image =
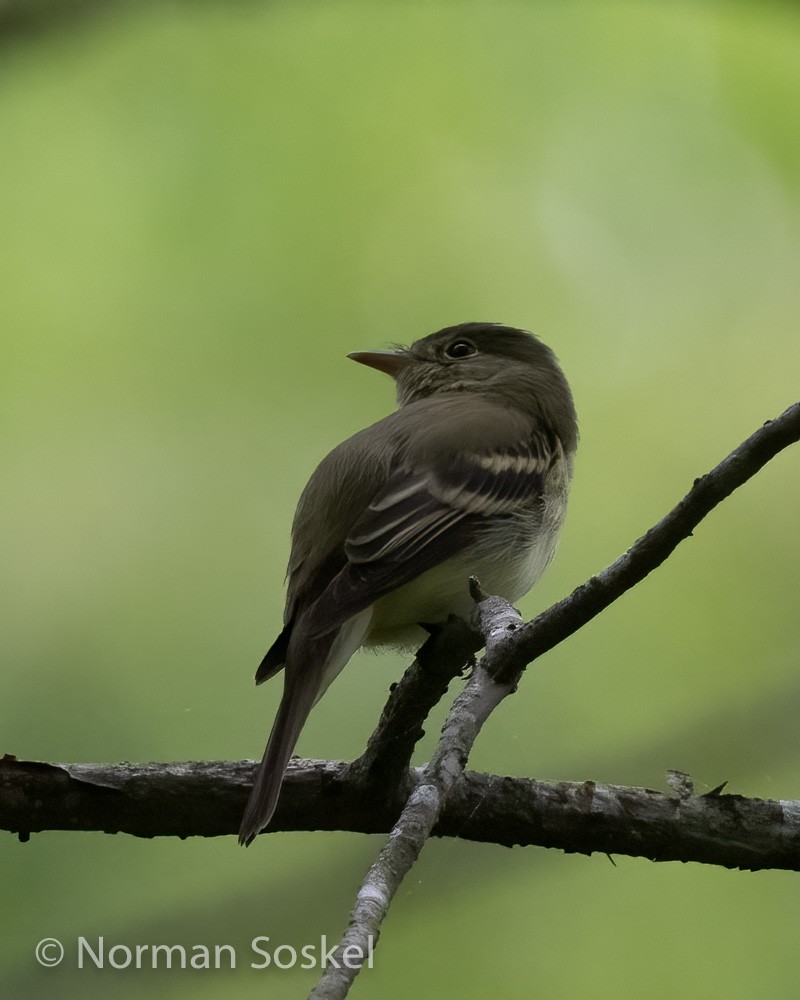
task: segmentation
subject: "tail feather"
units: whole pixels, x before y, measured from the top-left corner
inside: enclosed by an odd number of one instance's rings
[[[246,806],[239,833],[239,843],[246,846],[267,826],[276,808],[286,768],[310,711],[362,642],[368,630],[373,610],[369,607],[352,618],[335,632],[305,641],[302,631],[293,631],[286,641],[284,690],[272,730]],[[273,675],[275,663],[283,654],[283,634],[265,658],[267,669],[263,678]]]
[[[270,735],[242,820],[239,833],[239,843],[246,846],[266,827],[275,811],[286,769],[302,729],[315,702],[320,683],[292,683],[287,671],[284,691]]]
[[[255,675],[255,683],[259,685],[279,673],[285,665],[293,625],[293,621],[289,621],[263,658]]]

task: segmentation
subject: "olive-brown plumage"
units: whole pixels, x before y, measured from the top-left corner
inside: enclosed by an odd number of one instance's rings
[[[577,438],[576,414],[568,384],[551,350],[528,332],[497,324],[469,323],[440,330],[401,350],[350,355],[356,360],[389,373],[396,380],[399,409],[340,444],[320,463],[300,497],[293,524],[284,628],[260,665],[256,678],[258,684],[284,669],[284,693],[241,825],[240,842],[247,844],[268,824],[276,806],[285,769],[310,710],[360,645],[414,648],[426,635],[418,624],[469,614],[468,576],[478,575],[485,589],[515,601],[531,588],[551,560],[564,516]]]

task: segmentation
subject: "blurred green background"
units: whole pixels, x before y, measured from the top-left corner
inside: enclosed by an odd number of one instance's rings
[[[522,609],[531,616],[616,557],[745,436],[798,398],[800,367],[800,13],[789,4],[432,4],[156,5],[0,40],[0,510],[0,629],[4,674],[0,752],[57,762],[259,757],[281,686],[253,689],[252,672],[279,628],[291,513],[306,478],[327,449],[394,406],[391,381],[345,360],[347,351],[404,342],[462,320],[502,321],[536,330],[557,352],[574,388],[583,430],[570,513],[557,561]],[[762,797],[800,799],[798,591],[800,452],[788,451],[712,515],[659,572],[532,669],[480,738],[471,766],[502,773],[663,786],[667,768],[689,770],[703,791],[727,779],[731,791]],[[800,903],[797,876],[506,849],[433,841],[394,902],[372,970],[358,981],[353,996],[526,997],[796,997]],[[1,836],[0,996],[7,997],[302,997],[317,973],[250,971],[247,944],[256,934],[297,946],[339,933],[379,839],[345,833],[270,835],[245,852],[233,840],[175,842],[48,832],[25,844]],[[241,955],[236,972],[159,972],[39,968],[32,953],[39,938],[104,937],[107,943],[232,943]],[[299,753],[337,758],[357,755],[404,660],[361,654],[327,695],[302,736]]]

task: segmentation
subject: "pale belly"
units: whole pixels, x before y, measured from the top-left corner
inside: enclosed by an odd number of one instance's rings
[[[452,613],[469,621],[473,603],[469,590],[469,576],[476,576],[485,592],[503,597],[512,602],[526,594],[543,573],[554,553],[558,533],[557,529],[540,531],[532,545],[515,539],[515,544],[494,545],[491,539],[469,558],[459,557],[427,571],[421,576],[378,600],[373,606],[373,615],[364,642],[365,646],[386,646],[415,650],[426,639],[427,633],[417,624],[444,622]]]

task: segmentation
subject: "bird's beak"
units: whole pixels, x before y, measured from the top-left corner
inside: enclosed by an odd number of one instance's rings
[[[385,373],[396,379],[400,373],[412,360],[411,356],[403,351],[396,352],[390,351],[370,351],[366,352],[355,352],[348,354],[348,358]]]

